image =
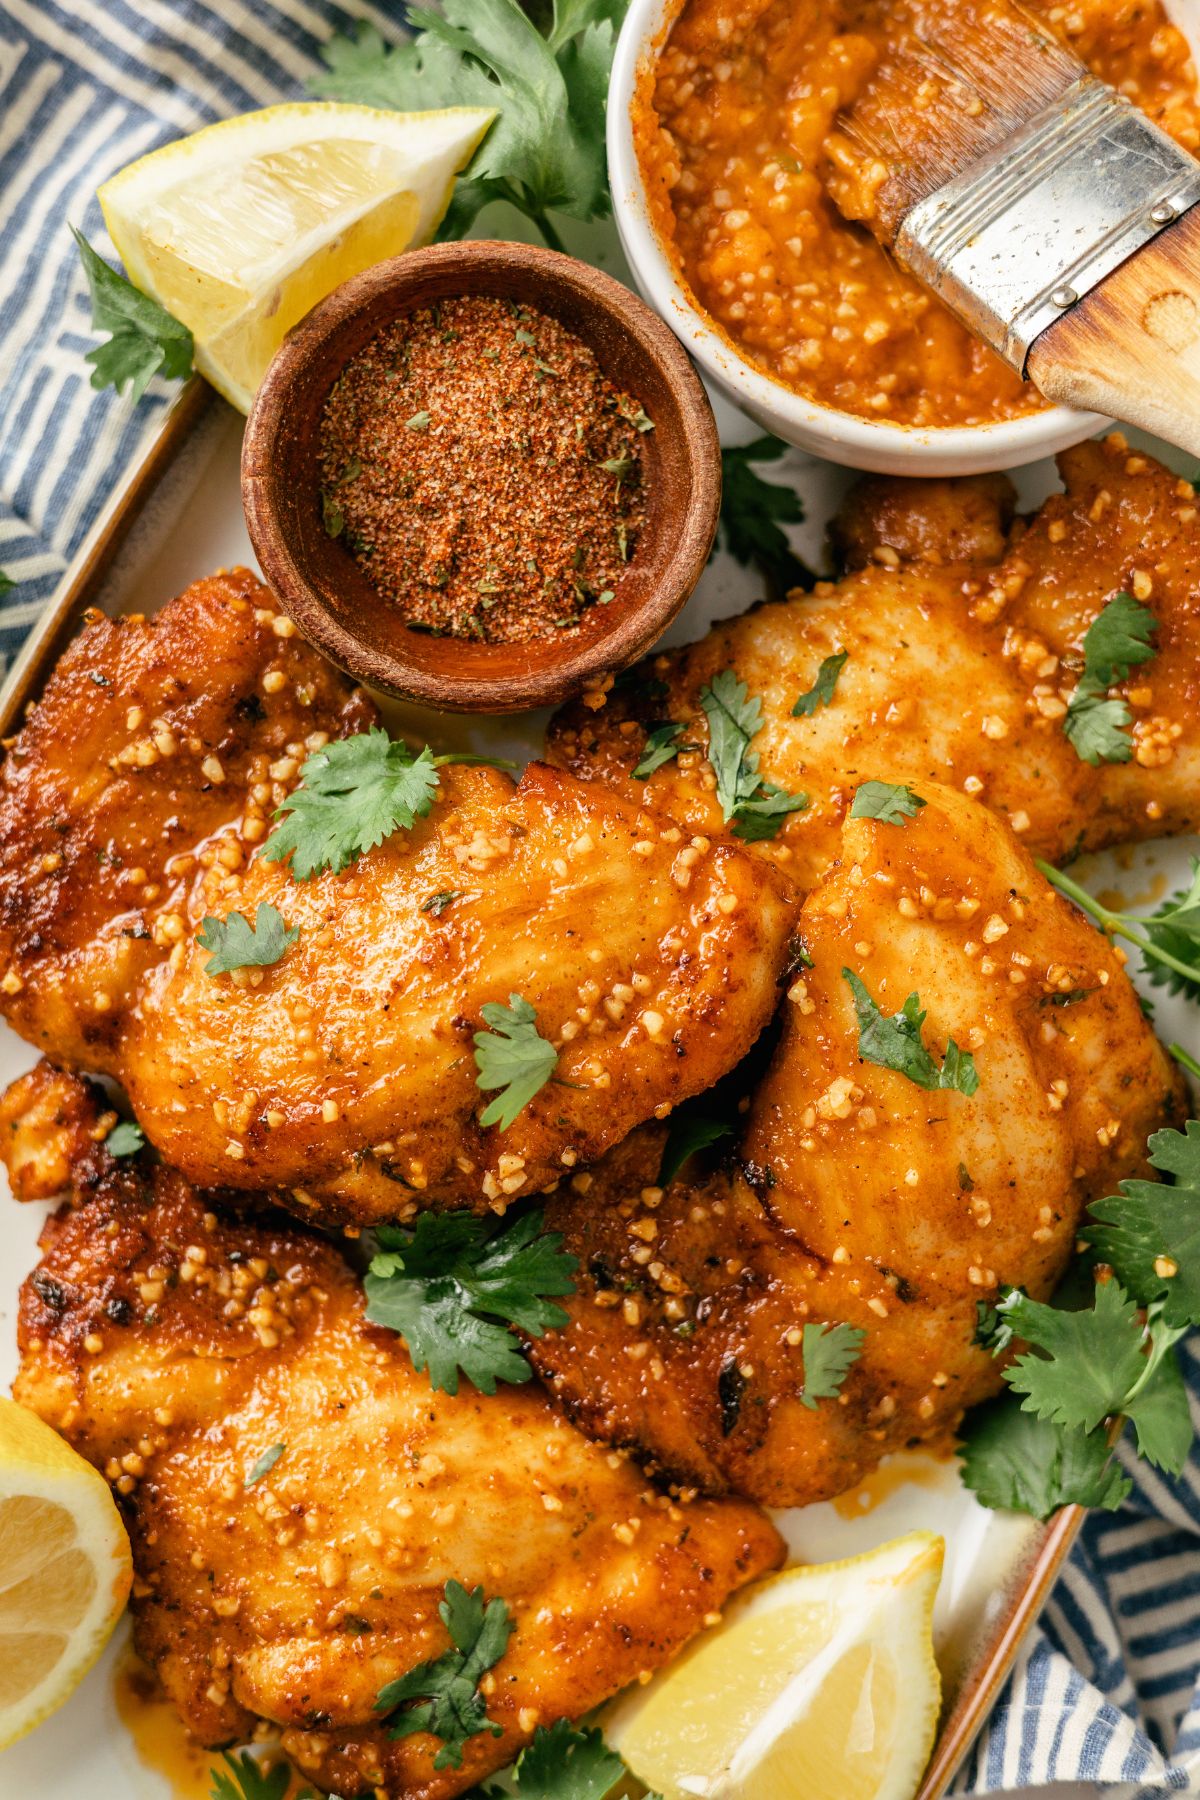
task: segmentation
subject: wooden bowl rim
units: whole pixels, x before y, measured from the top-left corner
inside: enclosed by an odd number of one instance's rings
[[[444,710],[499,713],[559,704],[605,674],[630,665],[656,642],[690,596],[709,558],[717,527],[721,492],[720,444],[711,405],[686,351],[664,322],[624,284],[578,259],[540,247],[495,240],[425,246],[375,265],[336,288],[287,334],[259,389],[244,434],[241,468],[242,496],[248,531],[265,577],[294,621],[316,646],[353,677],[398,697]],[[521,278],[535,307],[551,293],[568,294],[588,309],[602,311],[637,347],[672,393],[679,424],[657,441],[658,452],[673,459],[687,497],[682,515],[659,522],[670,535],[665,563],[656,582],[636,604],[617,613],[611,625],[576,650],[556,639],[533,640],[542,667],[494,676],[419,668],[404,655],[402,624],[390,649],[367,643],[333,613],[308,576],[280,521],[275,498],[288,462],[286,447],[294,435],[297,391],[351,321],[385,298],[394,303],[394,316],[420,305],[428,282],[461,274],[463,292],[494,275]],[[448,652],[465,640],[446,637]],[[494,650],[511,655],[515,646],[500,644]],[[588,342],[587,330],[573,325],[578,335]]]

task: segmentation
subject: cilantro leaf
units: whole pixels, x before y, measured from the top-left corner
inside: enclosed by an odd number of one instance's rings
[[[381,1225],[376,1233],[379,1247],[366,1276],[367,1319],[402,1334],[417,1372],[427,1368],[433,1388],[456,1394],[460,1368],[481,1392],[493,1395],[498,1379],[518,1384],[531,1378],[531,1369],[508,1325],[515,1325],[534,1338],[568,1322],[568,1314],[549,1297],[572,1294],[578,1259],[562,1251],[562,1236],[544,1231],[541,1211],[530,1211],[507,1223],[467,1213],[421,1213],[413,1229]]]
[[[247,1751],[236,1753],[222,1752],[222,1758],[229,1772],[215,1766],[210,1770],[211,1800],[283,1800],[291,1784],[291,1771],[287,1763],[277,1762],[269,1770]]]
[[[436,770],[439,762],[427,745],[417,756],[401,740],[392,740],[377,726],[367,732],[332,742],[308,756],[300,772],[300,785],[289,795],[275,815],[281,819],[260,853],[266,860],[288,862],[296,879],[305,880],[324,868],[339,873],[359,855],[380,844],[397,829],[410,829],[417,818],[429,814],[439,782]]]
[[[899,1072],[925,1090],[952,1089],[970,1097],[978,1090],[979,1078],[971,1053],[961,1051],[951,1038],[940,1068],[922,1040],[921,1030],[927,1013],[921,1009],[917,992],[907,996],[900,1014],[884,1016],[858,976],[846,967],[841,972],[852,993],[859,1029],[859,1056],[866,1061]]]
[[[1171,989],[1200,999],[1200,863],[1193,859],[1192,882],[1149,918],[1112,910],[1096,899],[1070,877],[1040,859],[1036,866],[1049,882],[1072,901],[1110,935],[1122,937],[1140,949],[1145,967],[1157,984],[1167,984]]]
[[[1144,1332],[1137,1307],[1116,1281],[1096,1285],[1093,1307],[1072,1312],[1034,1301],[1017,1289],[997,1306],[1016,1336],[1033,1346],[1003,1372],[1013,1391],[1024,1396],[1024,1408],[1051,1422],[1088,1432],[1119,1411],[1144,1368]]]
[[[241,912],[233,911],[224,922],[211,915],[204,918],[196,940],[201,947],[212,952],[205,968],[206,975],[213,977],[247,966],[271,966],[278,962],[300,935],[298,927],[288,928],[282,916],[275,907],[267,903],[259,903],[253,927]]]
[[[109,341],[87,353],[86,360],[93,365],[91,385],[98,389],[111,385],[120,392],[127,386],[134,401],[140,400],[155,373],[170,379],[185,378],[192,370],[193,334],[154,300],[142,293],[98,255],[76,227],[70,226],[83,262],[91,296],[93,329],[109,333]]]
[[[599,1728],[576,1729],[565,1719],[559,1719],[549,1728],[539,1725],[530,1744],[523,1750],[515,1766],[515,1783],[522,1800],[603,1800],[626,1771],[621,1757],[607,1747]]]
[[[843,668],[849,657],[849,652],[842,651],[827,656],[822,660],[815,683],[797,699],[792,709],[792,717],[806,717],[814,715],[820,706],[829,706],[832,702],[836,686]]]
[[[730,1121],[684,1112],[673,1117],[664,1146],[658,1174],[658,1186],[665,1187],[670,1184],[689,1160],[700,1151],[733,1134],[734,1127]]]
[[[770,781],[763,781],[757,793],[742,802],[736,813],[733,826],[733,834],[744,842],[762,841],[776,836],[784,817],[794,812],[805,810],[809,803],[809,796],[804,792],[789,793]]]
[[[433,1768],[461,1767],[464,1747],[470,1739],[486,1731],[494,1737],[502,1736],[502,1726],[488,1718],[485,1699],[479,1692],[479,1679],[502,1658],[515,1625],[504,1601],[494,1598],[484,1603],[481,1585],[469,1592],[454,1579],[448,1581],[438,1610],[454,1645],[440,1657],[420,1664],[406,1675],[383,1686],[373,1706],[389,1723],[389,1735],[396,1740],[424,1730],[443,1739],[434,1761]],[[396,1709],[413,1701],[422,1702],[397,1715]]]
[[[815,1410],[819,1399],[837,1396],[850,1367],[858,1360],[865,1337],[865,1331],[845,1323],[833,1324],[827,1323],[805,1324],[802,1335],[802,1350],[804,1377],[800,1398],[805,1407]]]
[[[104,1141],[106,1149],[115,1157],[123,1157],[135,1154],[145,1147],[146,1140],[141,1128],[135,1121],[127,1120],[118,1123],[109,1133]]]
[[[443,890],[428,897],[420,906],[420,911],[440,918],[442,914],[454,901],[463,897],[464,890]]]
[[[329,72],[310,85],[319,96],[408,111],[471,104],[496,110],[496,117],[459,182],[439,236],[463,236],[486,203],[506,200],[535,221],[547,242],[561,249],[559,237],[546,215],[557,211],[582,220],[607,215],[610,205],[604,144],[604,110],[617,26],[625,10],[625,0],[596,4],[581,0],[556,8],[549,36],[543,36],[515,0],[445,0],[437,12],[410,6],[407,17],[417,35],[390,47],[373,27],[361,25],[353,38],[335,38],[322,52]]]
[[[0,570],[0,597],[11,591],[17,586],[16,582],[5,570]]]
[[[508,1005],[490,1002],[480,1008],[485,1024],[494,1029],[474,1033],[477,1086],[485,1090],[502,1089],[481,1114],[480,1125],[487,1127],[497,1122],[501,1131],[509,1129],[516,1117],[550,1079],[557,1065],[558,1051],[538,1033],[536,1010],[516,992],[510,994]]]
[[[666,723],[653,728],[648,732],[643,749],[642,757],[633,771],[634,778],[644,779],[675,757],[682,746],[679,740],[684,730],[683,724]]]
[[[971,1411],[960,1449],[963,1481],[985,1506],[1023,1511],[1043,1520],[1068,1503],[1110,1510],[1118,1510],[1132,1490],[1132,1483],[1113,1459],[1105,1433],[1062,1429],[1022,1409],[1013,1396],[1007,1394]]]
[[[1171,1183],[1132,1179],[1121,1181],[1118,1194],[1094,1201],[1081,1233],[1099,1259],[1111,1266],[1117,1281],[1144,1307],[1161,1299],[1163,1321],[1171,1328],[1200,1324],[1200,1121],[1189,1120],[1183,1132],[1165,1128],[1150,1136],[1148,1149],[1151,1165],[1174,1179]]]
[[[1110,600],[1091,624],[1082,643],[1084,667],[1064,718],[1064,731],[1081,759],[1095,767],[1102,762],[1126,762],[1132,758],[1132,743],[1126,732],[1132,717],[1124,700],[1105,698],[1107,689],[1127,677],[1131,668],[1152,658],[1156,652],[1148,640],[1159,624],[1151,612],[1127,592],[1120,591]]]
[[[1135,1395],[1126,1398],[1122,1411],[1134,1424],[1139,1455],[1167,1473],[1179,1475],[1186,1466],[1194,1436],[1187,1391],[1174,1349],[1167,1346],[1156,1356],[1152,1348],[1150,1373],[1143,1378]]]
[[[1153,984],[1200,1002],[1200,859],[1192,858],[1192,878],[1189,886],[1171,896],[1151,915],[1137,922],[1149,941],[1151,947],[1143,953],[1143,968]],[[1165,952],[1174,959],[1174,966],[1162,962],[1154,952]],[[1196,969],[1193,975],[1180,973],[1179,963],[1189,964]]]
[[[894,785],[870,779],[857,789],[849,816],[856,819],[863,818],[876,819],[883,823],[902,826],[926,805],[926,801],[905,785]]]
[[[273,1445],[260,1455],[246,1475],[243,1486],[247,1490],[254,1486],[267,1475],[285,1453],[287,1445],[281,1442]]]
[[[720,508],[719,542],[742,566],[756,566],[779,592],[809,585],[810,574],[794,552],[780,524],[798,523],[805,517],[802,502],[793,489],[765,481],[751,465],[778,460],[790,447],[777,437],[765,435],[746,445],[722,448],[723,487]]]
[[[759,771],[759,756],[748,748],[752,739],[762,728],[762,703],[758,697],[750,697],[746,683],[739,681],[733,669],[726,669],[700,690],[699,700],[709,722],[708,758],[717,780],[717,792],[725,822],[734,821],[734,833],[751,842],[775,836],[785,815],[808,806],[806,794],[789,794],[763,779]]]
[[[1092,623],[1083,640],[1085,673],[1105,687],[1124,680],[1131,668],[1153,658],[1156,652],[1148,640],[1159,624],[1150,610],[1125,591],[1118,591]]]

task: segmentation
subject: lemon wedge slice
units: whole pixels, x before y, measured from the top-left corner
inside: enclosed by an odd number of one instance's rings
[[[131,1550],[119,1513],[103,1478],[36,1415],[8,1399],[0,1398],[0,1749],[28,1732],[67,1699],[102,1650],[124,1608],[131,1582]]]
[[[106,224],[132,282],[190,328],[196,343],[195,364],[234,405],[247,412],[258,384],[286,332],[335,287],[370,265],[430,239],[449,203],[456,172],[465,166],[495,115],[485,108],[455,108],[419,113],[400,113],[331,101],[281,104],[213,125],[151,153],[121,171],[98,190]]]
[[[607,1719],[606,1736],[639,1780],[668,1800],[912,1800],[931,1752],[940,1708],[940,1680],[932,1649],[931,1618],[943,1560],[943,1540],[917,1531],[850,1560],[791,1569],[757,1584],[727,1608],[723,1620],[645,1687],[624,1696]]]

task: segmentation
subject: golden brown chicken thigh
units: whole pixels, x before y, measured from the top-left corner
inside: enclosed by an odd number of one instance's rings
[[[90,615],[59,661],[0,768],[0,1005],[13,1028],[56,1061],[84,1068],[106,1068],[145,970],[166,957],[198,884],[215,871],[239,867],[266,835],[271,810],[288,792],[277,773],[331,738],[366,730],[378,718],[373,704],[300,638],[267,589],[244,569],[197,581],[153,618]]]
[[[57,1062],[122,1080],[148,1137],[193,1181],[278,1190],[289,1205],[323,1219],[405,1217],[423,1201],[490,1206],[547,1186],[577,1161],[596,1157],[635,1125],[711,1084],[748,1048],[774,1010],[790,912],[774,873],[740,846],[685,833],[672,821],[550,768],[531,767],[519,785],[495,769],[443,768],[431,812],[337,872],[298,882],[288,867],[256,855],[308,752],[371,721],[374,712],[265,605],[266,592],[243,573],[194,585],[153,622],[94,620],[62,659],[41,702],[9,751],[0,808],[0,1011]],[[536,1009],[539,1028],[559,1052],[555,1076],[507,1130],[477,1124],[492,1095],[477,1088],[473,1040],[485,1006],[516,994]],[[274,966],[213,976],[195,936],[205,915],[254,917],[267,903],[301,936]]]
[[[285,1749],[310,1779],[347,1797],[384,1789],[393,1800],[447,1800],[513,1758],[538,1724],[580,1715],[675,1653],[746,1579],[775,1565],[783,1549],[769,1521],[742,1502],[675,1501],[649,1487],[633,1465],[592,1444],[563,1421],[537,1386],[444,1395],[415,1374],[399,1337],[366,1323],[361,1285],[336,1248],[276,1214],[231,1225],[213,1210],[228,1197],[194,1190],[172,1171],[143,1172],[107,1161],[98,1183],[90,1160],[80,1204],[47,1223],[41,1262],[22,1289],[17,1395],[109,1476],[133,1539],[135,1639],[190,1729],[209,1746],[246,1738],[261,1718],[280,1728]],[[448,1648],[437,1608],[451,1579],[505,1603],[516,1629],[481,1689],[500,1734],[470,1736],[460,1768],[433,1766],[440,1740],[426,1732],[392,1741],[373,1706],[381,1687]]]
[[[862,566],[842,579],[720,624],[694,645],[659,655],[616,688],[600,711],[569,707],[551,724],[550,760],[669,811],[694,831],[712,833],[722,826],[700,692],[728,668],[762,701],[763,726],[752,742],[765,778],[810,798],[758,852],[785,864],[802,889],[816,881],[837,855],[837,832],[858,784],[871,778],[915,784],[940,779],[1004,815],[1030,851],[1056,860],[1084,848],[1195,829],[1200,822],[1200,517],[1193,488],[1115,436],[1068,451],[1059,460],[1067,491],[1049,498],[1030,523],[1015,526],[998,561],[1004,495],[966,483],[957,527],[946,482],[926,501],[907,484],[870,483],[847,503],[841,541]],[[1062,722],[1079,676],[1083,634],[1118,590],[1131,591],[1158,620],[1154,657],[1110,690],[1131,708],[1131,761],[1091,767],[1076,754]],[[650,726],[669,719],[683,724],[686,750],[643,782],[633,776]],[[793,706],[814,685],[825,657],[847,655],[830,703],[797,718]],[[946,558],[965,549],[980,560],[954,563]]]
[[[798,929],[806,958],[789,988],[781,1041],[751,1104],[736,1171],[658,1188],[661,1137],[643,1133],[549,1202],[548,1221],[581,1259],[586,1280],[569,1304],[571,1325],[531,1346],[533,1360],[584,1428],[638,1449],[674,1476],[785,1506],[831,1496],[861,1478],[887,1450],[952,1429],[964,1409],[998,1387],[999,1368],[975,1343],[976,1306],[1010,1284],[1045,1298],[1065,1269],[1085,1205],[1144,1167],[1147,1132],[1180,1116],[1183,1091],[1109,942],[1046,885],[1006,826],[963,797],[926,783],[926,806],[903,826],[856,819],[843,828],[841,864],[808,896]],[[950,1039],[975,1059],[978,1090],[925,1089],[900,1071],[863,1058],[850,970],[887,1018],[918,993],[927,1055],[940,1067]],[[838,1397],[805,1404],[803,1330],[819,1323],[848,1323],[867,1334]]]

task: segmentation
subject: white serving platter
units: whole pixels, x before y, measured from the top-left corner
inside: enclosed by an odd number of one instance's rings
[[[988,1512],[962,1487],[954,1460],[907,1452],[840,1500],[776,1515],[796,1560],[817,1561],[854,1554],[915,1527],[936,1530],[946,1539],[947,1555],[934,1630],[947,1699],[942,1732],[919,1800],[939,1800],[985,1717],[1024,1634],[1036,1616],[1078,1528],[1079,1513],[1070,1508],[1045,1527],[1021,1516]],[[54,652],[86,603],[118,611],[152,612],[194,579],[235,563],[255,566],[241,511],[238,474],[242,420],[197,382],[184,391],[143,463],[130,477],[65,577],[60,596],[9,677],[0,717],[36,693]],[[0,1797],[46,1800],[208,1799],[210,1755],[190,1751],[164,1707],[134,1701],[121,1671],[128,1659],[124,1628],[66,1707],[25,1740],[0,1755]],[[539,754],[546,714],[487,719],[442,715],[386,703],[391,725],[443,749],[483,750],[525,761]],[[1119,888],[1133,904],[1149,907],[1186,880],[1198,842],[1175,840],[1092,858],[1072,871],[1096,890]],[[19,1284],[33,1265],[44,1207],[15,1205],[0,1177],[0,1390],[7,1390],[16,1366],[15,1321]],[[821,565],[826,522],[852,475],[795,452],[763,473],[798,487],[808,516],[793,535],[800,554]],[[762,593],[758,577],[719,552],[664,642],[689,642],[717,619],[741,611]],[[1200,1016],[1185,1003],[1153,990],[1160,1035],[1200,1051]],[[7,1083],[37,1060],[32,1049],[0,1024],[0,1083]],[[1039,463],[1016,473],[1022,506],[1033,505],[1058,483],[1053,464]],[[754,428],[723,401],[716,404],[725,441],[746,441]],[[1136,441],[1180,467],[1179,455],[1145,438]],[[594,239],[584,253],[600,260]]]

